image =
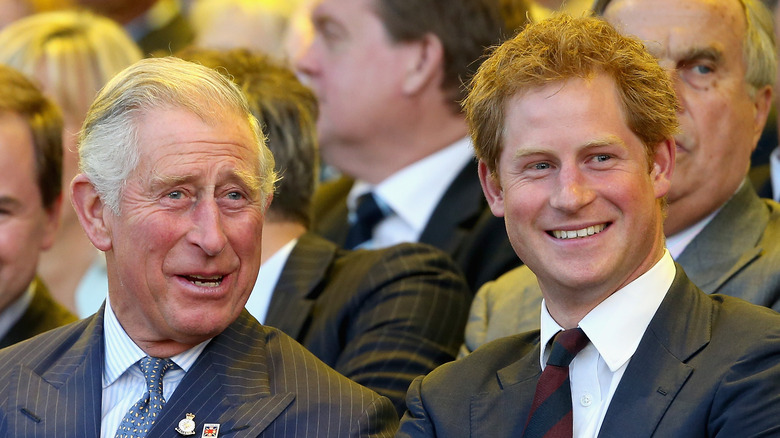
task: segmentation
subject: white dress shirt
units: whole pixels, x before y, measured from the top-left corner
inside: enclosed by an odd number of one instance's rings
[[[10,330],[19,320],[25,313],[33,298],[33,292],[31,288],[33,282],[31,282],[26,291],[18,298],[7,306],[0,314],[0,339],[6,336]]]
[[[279,249],[268,259],[260,267],[256,282],[249,298],[245,306],[251,315],[257,319],[260,323],[264,323],[273,293],[282,271],[288,259],[291,252],[297,243],[298,238],[292,240]]]
[[[769,158],[770,168],[770,173],[771,183],[773,195],[774,200],[780,202],[780,147],[776,147],[771,153]]]
[[[132,340],[126,333],[117,319],[110,305],[110,299],[107,299],[104,314],[104,329],[105,359],[102,380],[101,438],[113,438],[126,413],[146,392],[145,377],[136,363],[147,355]],[[197,359],[210,340],[206,340],[192,348],[170,358],[175,365],[166,371],[163,377],[163,396],[167,402],[181,381]]]
[[[400,170],[375,186],[362,181],[356,181],[347,197],[347,202],[350,218],[354,218],[358,198],[365,193],[373,192],[381,208],[388,213],[375,229],[372,238],[359,247],[364,248],[382,248],[403,242],[417,242],[433,212],[446,191],[457,176],[470,161],[474,159],[470,138],[464,138],[449,146]]]
[[[668,251],[664,251],[663,257],[648,271],[609,297],[593,309],[580,321],[579,326],[592,342],[576,356],[569,366],[572,396],[574,437],[581,438],[597,436],[614,393],[649,324],[673,282],[676,271],[674,263]],[[548,345],[556,333],[562,329],[549,314],[543,301],[541,313],[541,346],[540,362],[543,370],[550,352]]]

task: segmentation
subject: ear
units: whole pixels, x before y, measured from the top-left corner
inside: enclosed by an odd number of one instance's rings
[[[442,44],[438,37],[429,33],[420,40],[408,43],[403,85],[403,91],[405,95],[413,95],[418,93],[422,90],[438,76],[442,74],[444,62],[444,52]]]
[[[773,92],[771,86],[766,86],[758,90],[757,89],[754,99],[755,114],[754,117],[754,129],[753,150],[757,145],[757,143],[762,133],[767,120],[767,118],[771,108]]]
[[[676,154],[676,145],[673,138],[668,138],[657,145],[655,149],[650,175],[654,187],[656,199],[660,199],[669,192],[671,185],[671,180],[674,170]]]
[[[46,219],[43,231],[43,236],[40,249],[45,250],[49,249],[54,243],[58,228],[62,204],[62,195],[60,194],[53,202],[50,207],[45,209]]]
[[[110,213],[100,198],[97,191],[89,179],[84,174],[78,174],[73,180],[71,184],[71,198],[75,211],[82,226],[89,239],[95,247],[102,251],[108,251],[112,247],[110,230],[106,221],[106,216]]]
[[[502,189],[497,175],[492,173],[484,161],[480,160],[478,166],[478,170],[480,182],[487,201],[493,214],[497,217],[504,217],[504,208],[503,189]]]

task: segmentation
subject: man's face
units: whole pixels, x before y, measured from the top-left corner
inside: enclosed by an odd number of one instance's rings
[[[4,309],[27,289],[35,274],[40,251],[47,249],[52,245],[58,221],[58,204],[50,210],[44,209],[37,179],[33,141],[31,131],[24,119],[16,114],[0,111],[0,310]]]
[[[649,164],[644,145],[627,126],[613,80],[604,74],[588,80],[578,78],[543,86],[512,98],[506,103],[505,131],[496,179],[487,174],[484,163],[480,163],[480,175],[488,201],[494,214],[504,218],[510,241],[518,255],[537,276],[543,291],[568,291],[567,296],[596,299],[589,291],[600,294],[598,299],[602,299],[648,270],[661,256],[663,251],[662,214],[658,199],[667,193],[674,152],[672,139],[658,145],[653,164]]]
[[[745,79],[745,62],[743,56],[743,46],[746,30],[746,18],[738,0],[616,0],[609,5],[604,16],[620,30],[644,40],[648,48],[671,73],[682,109],[678,115],[682,132],[677,137],[677,166],[669,198],[670,207],[665,234],[671,235],[695,223],[717,209],[733,195],[746,175],[752,152],[763,128],[772,94],[768,89],[756,91],[756,98],[751,98]]]
[[[349,145],[364,144],[366,138],[385,135],[398,125],[393,122],[400,110],[395,102],[402,94],[404,74],[408,67],[406,58],[412,45],[392,42],[374,8],[374,0],[319,0],[312,11],[314,35],[310,45],[297,61],[296,66],[307,84],[312,87],[319,100],[319,115],[317,126],[324,159],[333,165],[333,148]]]
[[[263,208],[267,201],[257,189],[258,151],[248,123],[237,115],[227,114],[207,124],[190,112],[179,109],[154,109],[138,117],[140,160],[138,166],[130,175],[123,190],[119,215],[114,215],[107,207],[103,208],[110,247],[107,256],[110,301],[120,322],[137,344],[171,340],[179,343],[193,345],[219,333],[238,317],[252,289],[259,269]]]

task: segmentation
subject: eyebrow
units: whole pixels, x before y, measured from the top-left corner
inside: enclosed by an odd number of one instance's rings
[[[626,146],[625,142],[617,136],[613,135],[608,135],[601,138],[590,140],[579,146],[580,151],[599,147],[612,146],[617,146],[623,148],[627,147]],[[548,153],[551,149],[537,146],[529,146],[525,149],[522,145],[512,158],[516,159],[538,154],[543,154]]]
[[[4,196],[0,196],[0,207],[5,208],[15,208],[21,206],[22,204],[19,199],[6,195],[2,195]]]
[[[721,63],[724,57],[723,51],[714,47],[692,47],[682,53],[680,60],[683,62],[690,62],[698,60],[709,60],[717,64]]]
[[[260,185],[260,177],[250,172],[234,169],[222,171],[218,175],[218,179],[220,183],[233,182],[243,186],[254,193],[259,191]],[[150,180],[150,186],[154,192],[163,188],[187,184],[198,178],[196,174],[177,175],[162,175],[154,173]]]

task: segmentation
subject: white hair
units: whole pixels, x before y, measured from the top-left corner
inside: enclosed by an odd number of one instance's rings
[[[245,97],[233,83],[217,71],[173,57],[144,59],[123,70],[101,90],[90,108],[79,136],[79,168],[95,187],[102,201],[116,214],[120,214],[120,200],[125,182],[139,162],[138,133],[137,117],[152,109],[167,108],[181,108],[191,112],[206,122],[223,118],[225,114],[237,114],[246,119],[256,141],[258,161],[253,181],[263,197],[273,192],[276,179],[273,156],[265,144],[262,132],[257,121],[250,111]]]

